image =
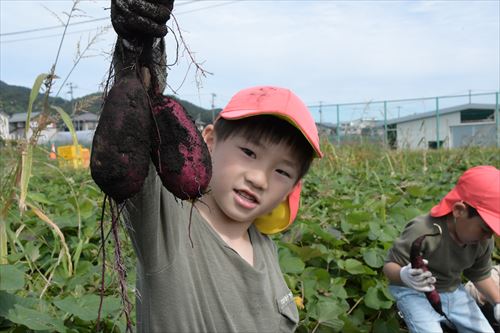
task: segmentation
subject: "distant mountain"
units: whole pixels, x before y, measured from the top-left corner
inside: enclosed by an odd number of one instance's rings
[[[31,89],[25,87],[10,85],[0,80],[0,110],[10,115],[27,111],[28,101]],[[97,92],[70,101],[59,97],[49,97],[49,104],[58,106],[71,115],[75,111],[76,113],[87,112],[98,114],[100,113],[102,104],[102,94]],[[181,103],[190,115],[195,119],[199,119],[207,124],[212,121],[212,114],[211,110],[200,107],[190,102],[181,99],[177,96],[171,96]],[[40,93],[35,101],[33,108],[33,112],[41,111],[43,99],[43,93]],[[216,115],[222,110],[220,109],[214,110]]]
[[[16,86],[10,85],[0,80],[0,110],[2,110],[6,113],[10,115],[27,111],[28,102],[31,89],[26,87]],[[69,102],[61,98],[54,98],[49,98],[49,103],[63,108],[64,110],[69,109]],[[40,111],[42,103],[42,95],[44,94],[40,93],[37,98],[33,107],[33,111]]]

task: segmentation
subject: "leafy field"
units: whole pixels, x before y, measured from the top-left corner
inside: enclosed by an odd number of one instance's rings
[[[393,302],[386,288],[387,283],[381,272],[385,253],[408,219],[428,211],[453,185],[460,174],[469,167],[482,164],[500,166],[500,150],[475,148],[456,150],[422,151],[394,151],[375,146],[343,146],[339,148],[324,142],[325,158],[315,164],[306,178],[299,217],[291,229],[275,238],[279,246],[280,264],[300,310],[301,321],[298,332],[397,332],[406,330],[397,317]],[[102,305],[101,326],[107,332],[124,332],[125,324],[118,288],[118,280],[113,267],[115,260],[111,238],[105,242],[106,268],[103,274],[100,223],[103,196],[90,177],[89,171],[59,168],[56,161],[49,161],[47,151],[39,150],[35,154],[27,200],[30,209],[21,215],[17,206],[10,207],[5,221],[8,257],[0,258],[0,320],[0,331],[13,332],[41,331],[62,332],[89,332],[95,330],[100,302],[101,279],[104,275],[104,301]],[[9,181],[18,153],[14,148],[0,148],[1,192],[4,201],[13,186]],[[127,237],[121,234],[123,255],[128,272],[127,279],[130,299],[134,300],[134,257]],[[106,214],[104,220],[104,237],[110,230],[110,217]],[[498,246],[493,258],[499,262]],[[5,202],[1,201],[0,209],[4,209]]]

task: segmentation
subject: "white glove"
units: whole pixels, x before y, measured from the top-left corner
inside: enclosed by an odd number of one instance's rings
[[[435,277],[433,277],[431,272],[429,271],[424,272],[422,269],[415,269],[411,267],[411,263],[401,268],[400,273],[400,277],[403,283],[408,287],[421,292],[430,292],[435,289],[434,284],[436,281]]]
[[[496,303],[494,306],[494,316],[497,322],[500,323],[500,303]]]

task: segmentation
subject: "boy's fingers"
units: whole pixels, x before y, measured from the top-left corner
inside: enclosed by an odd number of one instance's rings
[[[143,6],[138,4],[130,5],[129,0],[113,0],[111,7],[111,20],[114,28],[118,35],[126,39],[135,38],[144,36],[157,37],[164,37],[167,32],[167,27],[165,24],[169,17],[170,11],[169,7],[162,5],[157,7],[163,7],[158,16],[148,12],[148,16],[144,16],[144,12],[145,8],[151,8],[152,4]],[[137,8],[142,8],[139,13],[136,12]],[[146,3],[141,0],[140,3]],[[154,15],[155,19],[152,18]]]
[[[168,5],[156,4],[151,3],[147,1],[136,1],[128,2],[130,10],[145,17],[151,18],[151,19],[160,24],[165,24],[170,17],[171,9],[172,11],[172,5],[169,9]],[[125,0],[117,0],[117,2],[123,1]]]

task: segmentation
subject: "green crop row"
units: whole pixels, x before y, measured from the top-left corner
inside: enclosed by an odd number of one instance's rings
[[[287,232],[273,237],[278,245],[280,262],[286,280],[295,297],[300,313],[299,332],[398,332],[406,330],[398,317],[381,270],[385,253],[408,220],[429,210],[453,185],[460,174],[469,167],[481,164],[500,166],[499,149],[474,148],[430,151],[397,151],[364,145],[336,147],[324,141],[325,158],[316,162],[305,179],[300,210],[297,220]],[[18,206],[12,205],[0,224],[4,225],[7,242],[7,255],[1,259],[0,274],[0,331],[13,332],[45,331],[56,332],[95,332],[100,307],[100,324],[105,332],[124,332],[126,325],[119,290],[119,283],[115,268],[114,243],[109,235],[111,217],[105,211],[103,230],[101,226],[103,195],[91,179],[88,169],[67,169],[48,159],[47,150],[35,149],[33,157],[32,177],[29,184],[26,201],[30,208],[21,215]],[[0,149],[1,189],[2,201],[12,188],[10,177],[15,171],[18,149],[5,147]],[[134,300],[135,259],[129,241],[121,229],[120,239],[126,268],[129,299]],[[493,259],[500,260],[498,246]],[[103,248],[107,266],[103,269]]]

